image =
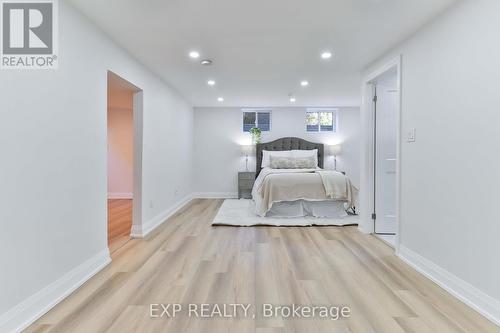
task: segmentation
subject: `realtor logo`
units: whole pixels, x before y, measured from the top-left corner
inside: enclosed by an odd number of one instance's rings
[[[1,63],[0,67],[3,69],[38,69],[57,68],[57,4],[56,0],[33,0],[29,1],[11,0],[0,0],[1,8],[1,16],[2,22],[1,27],[2,31],[1,36]]]

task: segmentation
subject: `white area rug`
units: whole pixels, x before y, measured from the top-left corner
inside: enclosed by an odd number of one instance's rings
[[[359,221],[358,216],[348,216],[344,218],[337,219],[333,218],[317,218],[313,217],[285,218],[259,217],[254,211],[254,204],[252,200],[244,199],[239,200],[233,199],[227,199],[222,204],[212,224],[213,225],[242,226],[256,226],[261,225],[284,226],[334,226],[357,225]]]

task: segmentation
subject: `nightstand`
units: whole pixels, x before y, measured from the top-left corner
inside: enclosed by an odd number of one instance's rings
[[[242,198],[251,199],[252,197],[251,193],[255,180],[255,172],[238,172],[238,199]]]

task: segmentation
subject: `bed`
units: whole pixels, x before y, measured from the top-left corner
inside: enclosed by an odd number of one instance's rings
[[[255,215],[266,218],[295,218],[308,216],[320,218],[342,219],[347,217],[349,211],[353,211],[358,191],[353,187],[349,178],[342,173],[331,170],[324,170],[324,144],[310,142],[300,138],[288,137],[265,143],[257,144],[256,151],[256,179],[252,192],[253,200],[255,207]]]

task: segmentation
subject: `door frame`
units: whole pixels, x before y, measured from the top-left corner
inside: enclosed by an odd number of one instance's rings
[[[137,238],[138,230],[142,230],[142,183],[143,151],[143,98],[143,90],[139,88],[134,92],[133,99],[133,147],[134,151],[133,168],[133,191],[132,214],[132,227],[130,233],[131,238]]]
[[[106,72],[106,81],[108,86],[108,78],[110,74],[115,76],[126,82],[127,84],[133,92],[133,107],[132,111],[133,119],[133,177],[132,200],[132,226],[130,232],[130,238],[137,238],[138,231],[142,230],[142,179],[143,157],[143,124],[144,102],[144,93],[142,89],[133,83],[124,76],[108,69]],[[106,116],[106,144],[108,144],[107,127],[108,120]],[[108,210],[106,210],[106,227],[109,222],[108,219]],[[108,174],[106,174],[106,183],[108,180]],[[106,164],[106,173],[108,172],[108,168]],[[108,236],[106,228],[106,240]],[[106,159],[106,163],[108,163],[107,158]],[[106,192],[106,199],[107,197],[107,190]],[[109,250],[109,243],[108,245],[108,252]]]
[[[359,228],[362,232],[372,234],[375,232],[375,224],[371,215],[375,208],[373,204],[375,196],[374,179],[374,162],[376,157],[374,155],[374,138],[375,122],[373,108],[373,81],[386,72],[391,70],[396,69],[397,73],[397,81],[398,99],[396,115],[397,131],[396,156],[396,220],[397,228],[395,246],[396,254],[399,250],[401,230],[401,222],[400,218],[401,204],[401,125],[402,99],[402,56],[399,55],[380,66],[363,78],[361,90],[362,94],[361,117],[362,133],[361,180],[360,203],[360,223]]]

